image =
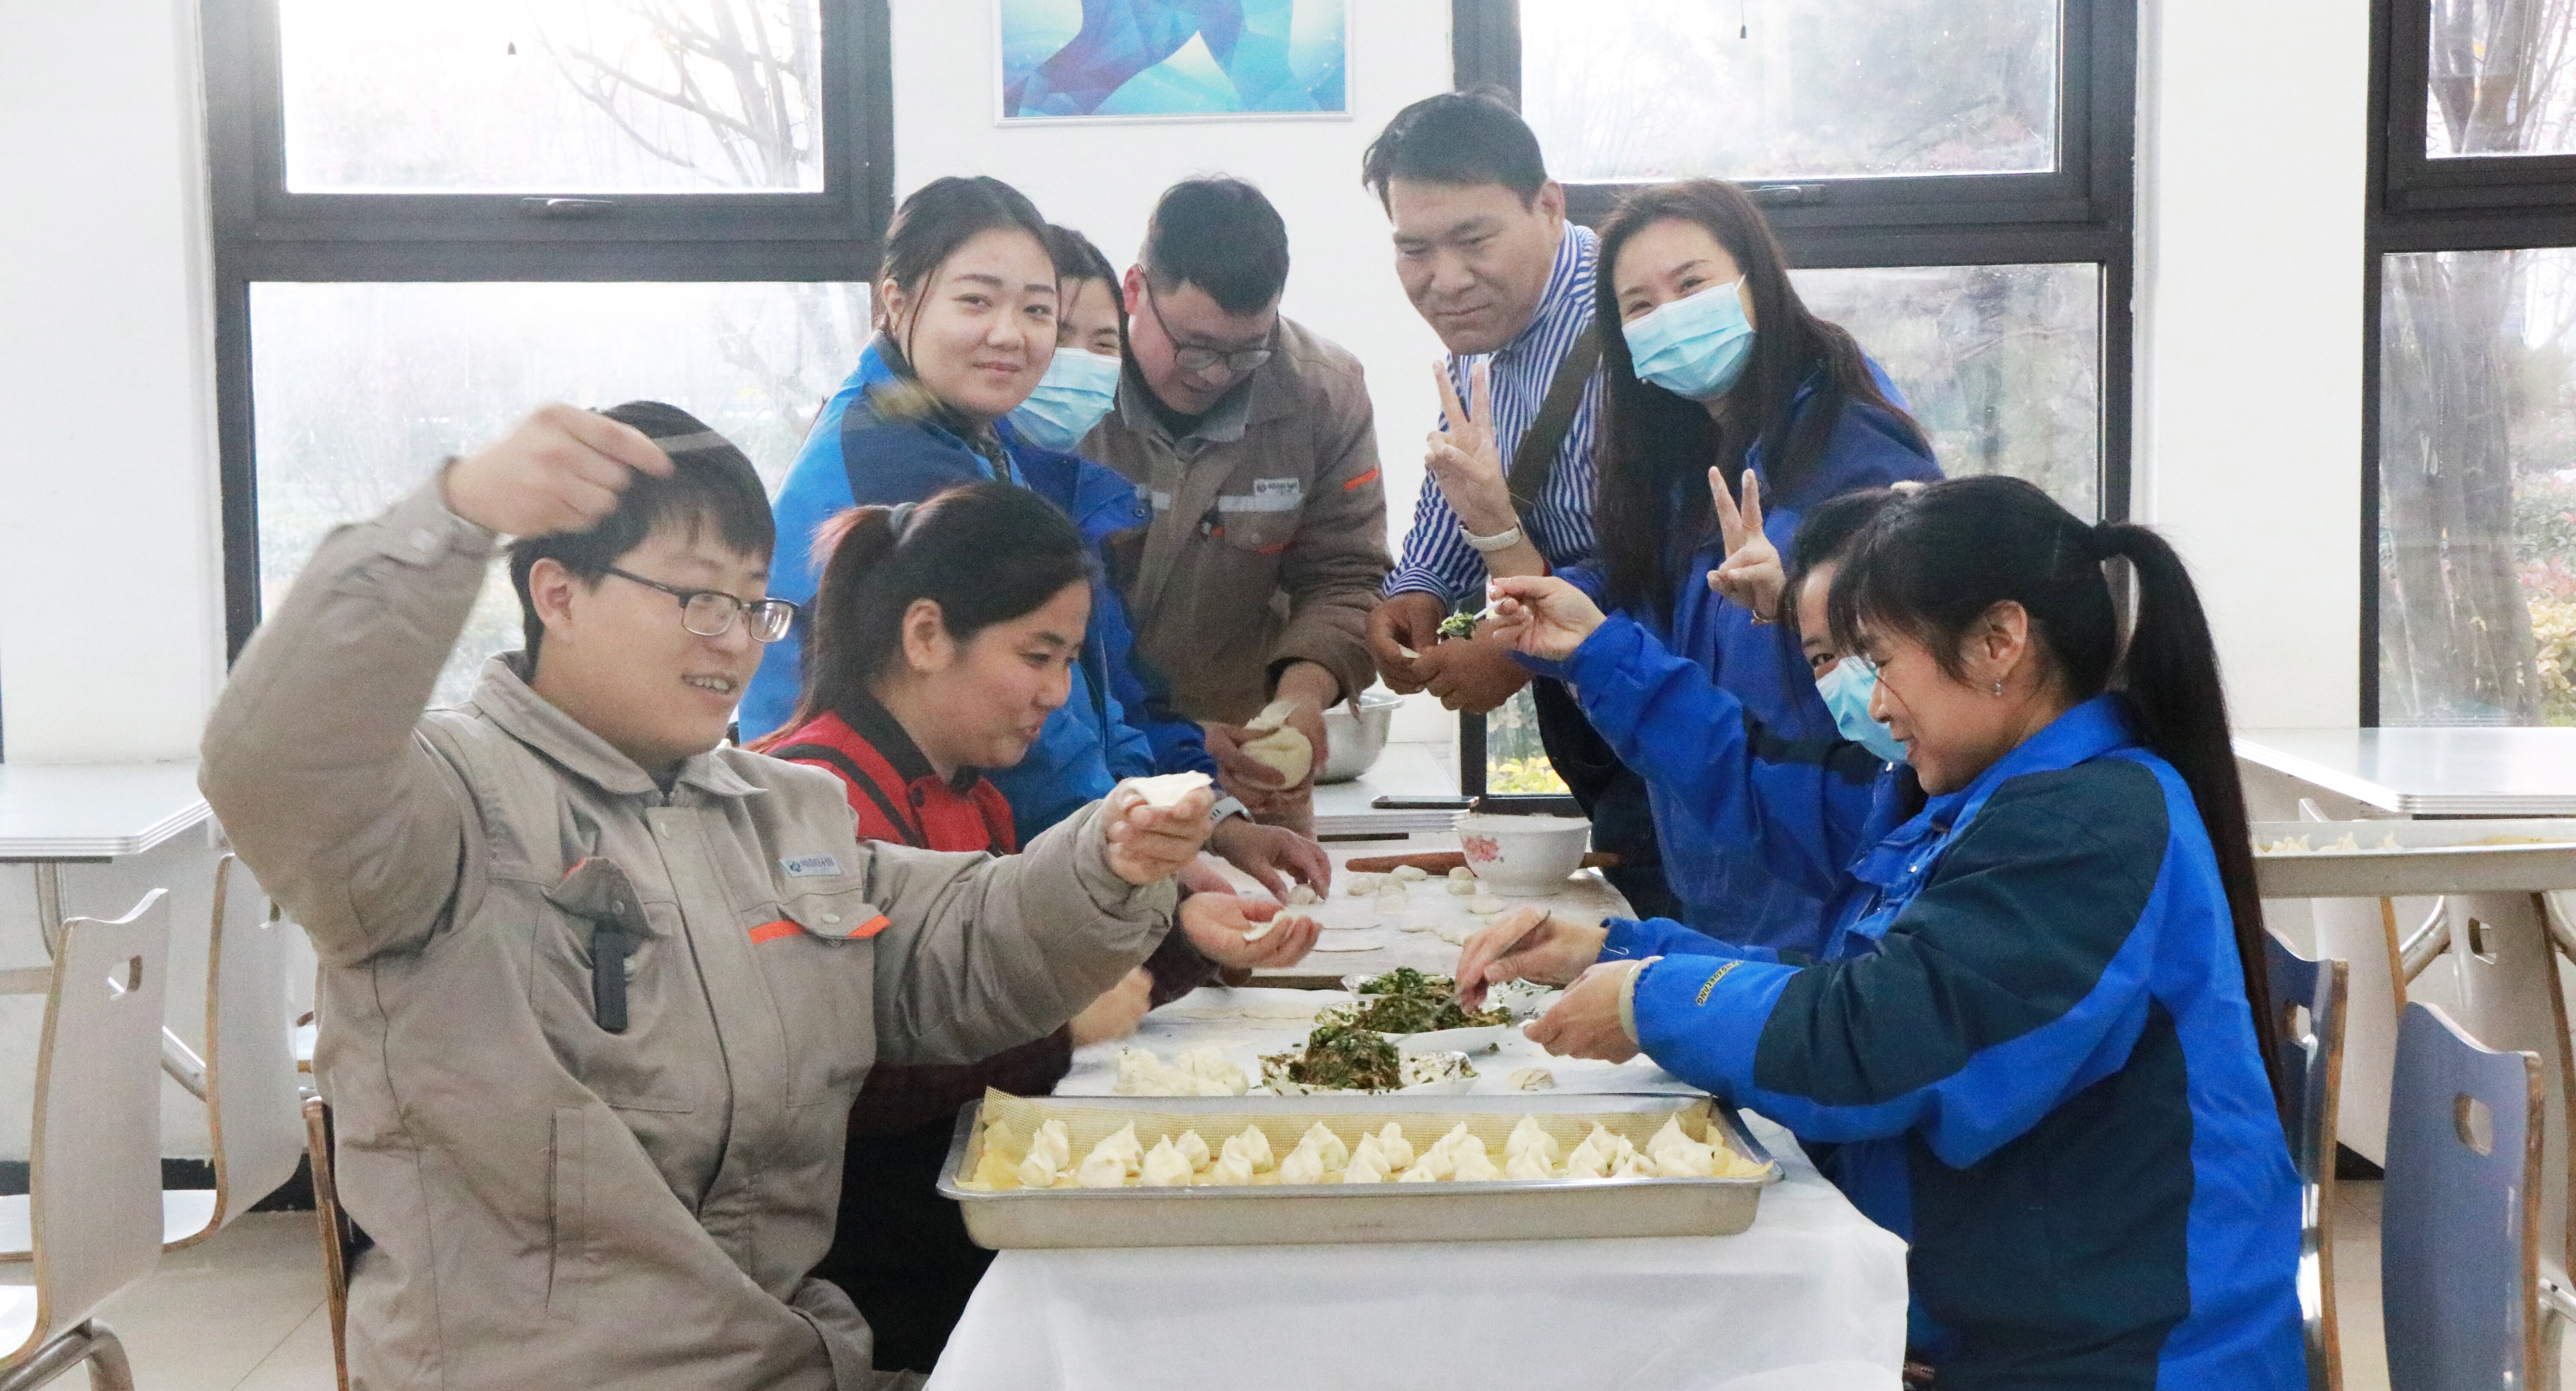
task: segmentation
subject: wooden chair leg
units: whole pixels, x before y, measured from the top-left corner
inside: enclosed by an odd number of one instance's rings
[[[346,1339],[346,1256],[340,1206],[337,1198],[329,1107],[319,1097],[310,1097],[303,1104],[318,1230],[326,1279],[326,1290],[338,1391],[349,1391]]]

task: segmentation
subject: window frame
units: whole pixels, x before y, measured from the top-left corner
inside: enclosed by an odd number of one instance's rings
[[[2047,173],[1865,177],[1749,181],[1795,267],[1803,269],[1907,268],[2015,264],[2096,264],[2100,269],[2100,419],[2097,446],[2097,509],[2104,520],[2127,520],[2131,506],[2135,244],[2134,235],[2138,0],[2060,0],[2059,169]],[[1454,78],[1458,89],[1489,83],[1519,95],[1522,57],[1517,0],[1452,0]],[[1461,796],[1485,796],[1485,720],[1461,713],[1459,740]],[[1636,184],[1566,183],[1569,217],[1595,226]]]
[[[2429,110],[2430,0],[2371,0],[2367,160],[2362,279],[2363,307],[2358,725],[2368,729],[2382,726],[2380,664],[2382,568],[2380,551],[2384,260],[2391,255],[2427,252],[2473,252],[2576,247],[2576,155],[2427,158],[2422,147]]]
[[[285,190],[283,95],[277,0],[206,0],[202,21],[213,233],[216,394],[227,659],[236,658],[262,618],[249,286],[256,282],[317,283],[866,281],[873,278],[892,205],[892,99],[889,0],[819,0],[824,187],[820,192],[556,195],[581,206],[547,209],[548,194],[298,194]]]

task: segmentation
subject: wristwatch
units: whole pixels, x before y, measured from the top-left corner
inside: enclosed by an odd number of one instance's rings
[[[1523,538],[1522,528],[1516,525],[1492,536],[1478,536],[1461,523],[1460,534],[1471,547],[1482,553],[1492,553],[1507,549],[1519,543]]]
[[[1219,795],[1212,808],[1210,823],[1212,827],[1231,817],[1240,816],[1249,821],[1253,819],[1248,807],[1236,797],[1230,794]]]

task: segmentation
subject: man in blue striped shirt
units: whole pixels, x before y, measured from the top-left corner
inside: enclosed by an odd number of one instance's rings
[[[1592,329],[1598,239],[1566,218],[1563,187],[1547,177],[1538,140],[1515,110],[1497,95],[1474,91],[1427,97],[1398,113],[1364,156],[1363,182],[1380,197],[1392,224],[1398,275],[1411,302],[1447,347],[1447,400],[1467,403],[1468,421],[1444,418],[1427,443],[1435,468],[1472,432],[1506,471],[1516,496],[1536,495],[1513,516],[1461,519],[1429,476],[1421,487],[1400,559],[1368,624],[1372,653],[1388,686],[1403,693],[1427,689],[1450,709],[1482,713],[1500,705],[1532,680],[1503,643],[1483,638],[1439,643],[1436,625],[1458,603],[1482,604],[1489,559],[1511,573],[1562,569],[1592,558],[1596,431],[1607,406]],[[1664,884],[1644,784],[1607,749],[1560,686],[1543,682],[1536,705],[1549,758],[1594,823],[1594,847],[1622,855],[1612,880],[1642,914],[1679,909]],[[1562,369],[1583,383],[1552,460],[1539,449],[1520,455]],[[1527,472],[1553,464],[1533,490]]]
[[[1471,371],[1482,364],[1490,381],[1492,441],[1501,459],[1513,461],[1565,356],[1592,323],[1596,237],[1566,219],[1563,187],[1546,177],[1535,137],[1511,108],[1482,93],[1449,93],[1419,101],[1398,114],[1365,156],[1363,181],[1380,196],[1393,224],[1398,273],[1409,299],[1449,349],[1446,371],[1458,400],[1471,400]],[[1594,371],[1557,454],[1556,467],[1520,526],[1527,536],[1471,536],[1430,479],[1421,488],[1399,562],[1369,627],[1373,651],[1387,684],[1401,692],[1428,689],[1450,708],[1484,712],[1502,703],[1530,679],[1500,644],[1484,641],[1436,644],[1435,627],[1457,603],[1481,602],[1487,570],[1480,548],[1498,551],[1528,543],[1554,569],[1589,559],[1592,550],[1593,445],[1605,386]]]

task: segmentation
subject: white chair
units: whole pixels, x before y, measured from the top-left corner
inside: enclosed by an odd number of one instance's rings
[[[265,896],[235,856],[226,854],[217,863],[209,939],[203,1079],[213,1142],[214,1189],[165,1189],[161,1195],[164,1247],[173,1250],[205,1240],[292,1178],[304,1146],[296,1068],[286,1010],[284,966],[287,925],[272,916]],[[27,1198],[0,1196],[0,1261],[26,1261],[31,1251]]]
[[[2310,961],[2266,933],[2267,972],[2272,1000],[2278,1013],[2279,1069],[2284,1086],[2282,1119],[2302,1191],[2302,1242],[2299,1283],[2311,1391],[2339,1391],[2342,1382],[2329,1224],[2336,1172],[2335,1152],[2348,966],[2340,960]]]
[[[208,1043],[205,1070],[216,1187],[163,1191],[164,1249],[174,1249],[207,1239],[292,1178],[305,1148],[297,1070],[287,1012],[284,972],[289,925],[273,913],[263,892],[234,855],[218,861],[210,939],[205,1034]]]
[[[167,891],[156,889],[122,920],[69,920],[56,956],[38,1056],[31,1152],[32,1285],[0,1287],[0,1391],[25,1391],[86,1362],[95,1391],[132,1391],[130,1368],[114,1332],[93,1317],[101,1306],[154,1269],[160,1253],[160,1043],[168,931]]]

